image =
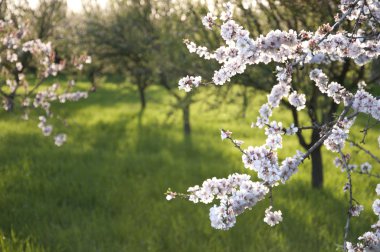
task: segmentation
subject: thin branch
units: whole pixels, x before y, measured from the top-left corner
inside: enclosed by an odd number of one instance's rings
[[[359,171],[353,170],[354,173],[362,175],[366,175],[370,177],[374,177],[380,179],[380,174],[366,173],[365,173],[361,171]]]
[[[302,161],[308,157],[311,153],[321,145],[323,144],[324,140],[325,140],[329,137],[332,132],[332,130],[333,126],[332,126],[315,144],[308,149],[308,150],[301,158]],[[338,118],[334,123],[334,125],[338,122],[340,122],[348,113],[353,103],[351,102],[350,104],[346,106]]]
[[[290,109],[292,113],[294,125],[295,127],[300,128],[298,114],[298,112],[294,106],[293,106],[288,102],[284,100],[282,100],[282,103]],[[310,146],[306,141],[303,135],[302,134],[301,130],[300,130],[296,132],[296,134],[298,138],[301,145],[306,149]]]
[[[41,78],[37,84],[28,92],[26,96],[30,96],[41,84],[42,86],[42,84],[45,80],[45,78]]]
[[[236,147],[241,153],[245,155],[249,158],[249,154],[248,156],[245,151],[241,148],[239,144],[235,143],[237,142],[232,138],[230,137],[232,136],[228,136],[227,139],[228,139],[233,143],[234,147]],[[221,129],[224,131],[226,130]]]
[[[370,156],[377,162],[380,163],[380,158],[376,156],[371,152],[362,146],[351,140],[345,140],[348,142],[352,145],[358,148],[363,151]]]
[[[339,148],[339,153],[343,162],[343,166],[345,167],[347,174],[347,178],[349,186],[349,207],[347,213],[347,217],[346,224],[344,230],[344,241],[343,245],[344,251],[348,251],[347,246],[347,240],[349,232],[350,225],[350,221],[351,215],[350,211],[353,205],[352,187],[352,183],[351,172],[346,161],[346,157],[345,156]]]

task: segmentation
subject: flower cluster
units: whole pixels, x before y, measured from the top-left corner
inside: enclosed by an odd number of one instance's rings
[[[271,185],[280,180],[280,169],[278,164],[278,160],[277,153],[273,151],[265,146],[253,147],[249,145],[248,149],[244,150],[245,154],[243,154],[242,158],[245,168],[252,170],[257,172],[259,178]]]
[[[202,18],[202,22],[205,27],[210,30],[212,29],[215,24],[215,22],[217,18],[217,17],[212,14],[213,13],[209,13],[204,17]]]
[[[361,89],[356,92],[354,99],[354,102],[352,107],[359,112],[370,114],[374,119],[379,120],[380,120],[380,100],[376,99],[375,97],[364,90],[362,89]]]
[[[199,76],[195,77],[191,76],[187,76],[183,78],[179,81],[179,87],[180,91],[181,89],[187,92],[191,91],[193,87],[198,87],[200,85],[201,81],[201,77]]]
[[[40,123],[39,121],[38,127],[42,130],[44,136],[49,136],[52,132],[53,128],[52,125],[48,125],[47,122],[46,117],[44,116],[40,116],[39,119]]]
[[[77,92],[68,93],[64,93],[58,96],[58,98],[61,103],[65,103],[67,101],[78,101],[82,99],[86,99],[88,96],[88,92],[80,91],[75,91]]]
[[[370,0],[362,1],[364,0],[357,1],[357,3],[355,6],[351,6],[356,2],[354,0],[342,0],[340,5],[339,7],[341,11],[341,12],[345,13],[349,8],[353,8],[351,12],[347,17],[347,19],[352,20],[356,20],[360,18],[362,22],[366,20],[370,22],[367,23],[375,22],[380,19],[380,4],[378,1],[374,0]]]
[[[279,223],[283,220],[282,216],[282,212],[280,211],[271,211],[272,207],[270,207],[266,209],[265,214],[264,223],[265,221],[268,225],[273,226],[277,225]]]
[[[282,183],[285,183],[288,179],[289,181],[290,177],[298,171],[298,166],[300,165],[304,158],[303,153],[299,151],[297,151],[297,153],[292,157],[288,157],[282,161],[280,168],[280,175]]]
[[[365,208],[361,205],[356,205],[352,206],[349,210],[350,215],[356,217],[358,217],[360,214],[364,209]]]
[[[323,72],[321,69],[313,69],[310,73],[310,79],[314,81],[316,85],[319,89],[321,93],[325,94],[329,97],[333,98],[334,102],[338,104],[339,104],[343,101],[344,105],[348,105],[350,100],[352,99],[352,94],[346,90],[343,86],[336,82],[333,82],[329,83],[329,80],[327,76]]]
[[[66,142],[67,138],[66,134],[62,133],[59,134],[54,137],[54,139],[55,145],[60,146],[61,146]]]
[[[220,205],[214,205],[210,210],[210,218],[212,227],[225,230],[230,228],[236,223],[236,216],[253,207],[258,201],[262,200],[269,191],[268,187],[260,182],[254,182],[250,180],[250,176],[245,174],[232,174],[226,179],[219,179],[215,178],[209,179],[203,182],[202,186],[196,186],[188,188],[188,196],[189,200],[195,203],[201,202],[207,204],[211,203],[216,199],[220,199]]]
[[[305,102],[306,104],[306,98],[305,94],[298,94],[297,91],[293,91],[289,96],[289,103],[295,107],[296,107],[297,110],[301,110],[305,108],[306,107]]]
[[[353,124],[354,123],[354,119],[348,120],[350,119],[345,118],[344,119],[340,121],[334,125],[331,131],[331,133],[328,137],[324,142],[325,147],[329,150],[333,152],[338,152],[343,149],[346,139],[348,138],[349,130]]]

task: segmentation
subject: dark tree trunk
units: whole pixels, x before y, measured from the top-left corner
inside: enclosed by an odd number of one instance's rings
[[[323,184],[323,168],[322,157],[321,148],[319,147],[311,154],[312,166],[312,187],[315,188],[322,188]]]
[[[4,104],[5,102],[4,106],[8,112],[13,111],[14,107],[14,96],[12,95],[4,98]]]
[[[142,85],[138,85],[138,89],[140,98],[141,107],[141,111],[144,111],[146,107],[146,100],[145,93],[145,89]]]
[[[189,136],[191,134],[190,117],[190,104],[186,104],[182,109],[183,115],[183,127],[185,136]]]
[[[242,112],[242,118],[246,118],[246,113],[248,106],[248,87],[246,86],[244,87],[243,96]]]
[[[97,89],[96,76],[97,75],[96,70],[92,70],[90,71],[88,76],[91,83],[91,87],[90,90],[92,92],[96,92]]]

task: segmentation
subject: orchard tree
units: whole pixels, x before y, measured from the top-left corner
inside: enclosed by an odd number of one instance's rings
[[[154,65],[153,59],[158,38],[157,32],[152,15],[152,1],[132,1],[123,0],[119,1],[110,1],[108,9],[102,10],[99,16],[99,12],[91,13],[96,7],[89,5],[85,8],[87,17],[86,22],[86,35],[90,36],[92,40],[100,49],[96,54],[98,58],[105,59],[114,67],[116,71],[131,76],[131,82],[136,85],[139,94],[141,107],[141,113],[146,107],[146,90],[152,82]]]
[[[214,74],[211,81],[206,81],[200,76],[186,76],[179,81],[179,89],[189,92],[193,89],[208,84],[223,85],[230,81],[232,77],[244,73],[250,65],[266,64],[271,63],[276,65],[275,74],[277,82],[272,88],[265,103],[259,108],[259,115],[252,125],[256,130],[264,129],[267,137],[264,145],[243,147],[243,141],[234,139],[230,130],[221,129],[221,139],[230,141],[241,153],[244,167],[257,173],[258,181],[252,181],[250,175],[236,173],[221,179],[214,178],[204,181],[201,186],[190,187],[186,193],[178,193],[168,190],[166,194],[168,200],[178,197],[183,197],[195,203],[211,203],[218,199],[219,204],[210,208],[211,226],[217,229],[228,230],[235,225],[237,216],[267,197],[271,199],[270,204],[266,210],[264,221],[271,226],[279,224],[283,219],[281,210],[273,209],[273,195],[275,187],[280,183],[285,184],[297,172],[303,161],[321,146],[337,155],[334,164],[346,174],[347,181],[343,188],[349,198],[343,245],[343,251],[378,251],[380,247],[380,220],[372,226],[373,230],[362,235],[357,243],[352,243],[347,240],[350,228],[350,218],[359,216],[363,208],[354,198],[352,188],[353,182],[351,174],[355,173],[377,176],[371,173],[372,165],[367,161],[358,167],[353,164],[348,151],[344,147],[346,142],[364,151],[374,161],[380,164],[380,159],[360,144],[353,141],[350,137],[350,129],[359,115],[363,114],[380,121],[380,100],[366,89],[366,83],[359,77],[354,88],[348,88],[346,84],[331,80],[322,67],[328,65],[349,60],[359,68],[369,64],[380,55],[380,2],[372,0],[342,0],[339,5],[339,12],[334,17],[335,21],[331,24],[327,23],[321,25],[316,31],[274,30],[251,39],[250,33],[233,19],[233,6],[229,3],[221,14],[209,13],[203,19],[203,24],[209,29],[219,29],[225,44],[213,51],[207,50],[191,41],[186,42],[189,51],[207,59],[217,61],[221,66]],[[295,72],[296,68],[305,71],[318,92],[331,99],[335,104],[342,105],[331,121],[326,117],[317,124],[302,126],[293,124],[287,125],[271,119],[273,111],[280,106],[283,99],[298,111],[304,110],[308,102],[316,97],[305,94],[302,86],[296,85]],[[295,135],[302,130],[313,130],[318,128],[317,140],[305,152],[297,151],[294,155],[279,161],[278,152],[282,147],[283,139]],[[372,207],[375,214],[380,217],[380,199],[376,199]],[[368,125],[363,131],[364,140],[373,125]],[[380,183],[375,190],[380,197]]]
[[[154,75],[160,85],[164,87],[175,100],[168,115],[172,115],[176,110],[180,110],[182,113],[183,131],[185,136],[191,135],[191,122],[190,117],[191,105],[198,100],[191,92],[180,92],[178,89],[178,80],[181,76],[202,71],[202,74],[211,74],[213,70],[217,65],[198,59],[187,53],[187,49],[184,45],[181,39],[188,34],[195,34],[199,41],[206,40],[209,47],[216,46],[217,41],[212,38],[213,34],[211,34],[204,28],[198,29],[196,25],[201,23],[201,17],[198,12],[205,11],[204,5],[190,1],[182,1],[178,3],[169,0],[165,1],[161,1],[153,6],[152,12],[156,14],[155,20],[159,38],[153,60],[156,62]]]
[[[58,28],[65,24],[67,9],[67,5],[66,0],[39,0],[37,5],[35,8],[31,8],[27,5],[24,4],[23,13],[24,11],[24,18],[29,19],[31,23],[30,28],[33,30],[29,32],[34,33],[34,36],[42,40],[50,40],[54,39],[55,43],[59,36]],[[18,7],[22,9],[22,6]]]
[[[33,39],[28,36],[28,26],[9,20],[0,20],[0,36],[1,40],[0,53],[0,92],[3,108],[4,110],[9,112],[22,110],[24,119],[28,119],[31,110],[35,110],[40,113],[38,126],[42,131],[45,136],[52,136],[54,131],[54,139],[56,146],[61,146],[66,140],[66,134],[55,132],[50,122],[54,117],[51,107],[53,102],[65,103],[68,101],[77,101],[83,98],[87,98],[87,92],[83,91],[74,91],[75,85],[75,81],[69,81],[66,86],[61,86],[57,83],[51,84],[46,83],[47,78],[57,76],[57,74],[67,67],[73,67],[77,69],[82,69],[84,63],[90,63],[91,59],[86,56],[74,57],[69,61],[57,60],[54,50],[50,42],[45,43],[38,39]],[[32,64],[38,70],[30,71]],[[28,78],[30,74],[32,77]]]

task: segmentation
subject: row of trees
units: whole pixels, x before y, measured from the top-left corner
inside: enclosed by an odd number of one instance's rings
[[[84,17],[83,27],[85,36],[93,47],[91,54],[95,55],[105,65],[113,64],[115,70],[128,76],[137,87],[140,97],[142,112],[146,106],[145,91],[149,85],[155,84],[162,85],[176,100],[175,108],[181,109],[183,114],[184,134],[190,134],[190,107],[193,101],[193,93],[180,94],[177,90],[177,81],[181,76],[193,74],[195,71],[202,76],[211,76],[216,67],[214,62],[205,63],[187,54],[187,50],[182,42],[190,34],[194,35],[193,41],[207,47],[216,49],[221,39],[215,31],[209,31],[201,25],[202,15],[206,13],[206,6],[193,1],[183,1],[179,4],[172,1],[119,1],[111,2],[110,8],[105,11],[100,9],[93,5],[88,5]],[[322,1],[313,0],[281,1],[281,6],[274,0],[245,4],[241,1],[236,1],[237,20],[245,23],[250,33],[254,36],[267,33],[273,26],[283,30],[316,30],[320,22],[327,23],[338,7],[339,1],[326,0]],[[296,70],[294,88],[305,90],[305,95],[313,98],[306,102],[306,113],[311,125],[317,126],[326,121],[333,121],[339,106],[327,97],[323,96],[312,83],[305,72]],[[373,71],[373,64],[368,66],[356,67],[352,60],[347,59],[342,62],[334,62],[324,69],[333,81],[344,84],[351,92],[358,80],[365,80],[368,85],[372,86],[378,82],[380,76]],[[245,86],[245,93],[251,87],[268,92],[276,81],[275,77],[271,74],[275,66],[271,63],[248,70],[240,76],[234,78],[233,82]],[[323,172],[321,146],[311,154],[312,164],[312,186],[318,188],[323,186]],[[298,141],[306,151],[317,142],[321,131],[320,127],[314,127],[310,136],[302,131],[297,132]],[[284,100],[282,104],[291,110],[294,122],[297,127],[301,126],[297,109]],[[222,2],[217,1],[213,7],[217,10],[222,10]],[[248,103],[246,96],[243,92],[242,110]],[[343,28],[350,29],[352,24],[346,23]],[[321,4],[327,8],[319,8]],[[321,9],[317,13],[314,9]]]
[[[159,1],[155,0],[137,1],[110,1],[107,8],[102,8],[94,1],[85,1],[83,13],[68,13],[65,0],[41,0],[39,6],[34,9],[28,8],[27,0],[18,4],[2,1],[1,10],[13,9],[12,13],[30,22],[35,38],[52,41],[56,49],[56,57],[65,58],[71,54],[85,51],[94,58],[86,73],[96,90],[98,77],[108,74],[116,74],[128,78],[136,87],[141,103],[141,116],[147,105],[146,90],[151,85],[162,85],[175,100],[172,110],[182,110],[184,134],[188,136],[191,132],[190,109],[196,94],[178,92],[177,82],[182,76],[196,73],[205,76],[210,76],[217,67],[216,62],[205,62],[189,54],[183,41],[189,34],[193,34],[193,41],[207,47],[216,49],[221,42],[218,34],[202,26],[202,16],[207,12],[207,6],[196,1]],[[237,21],[244,22],[253,37],[268,32],[273,26],[283,30],[316,30],[320,22],[327,23],[340,2],[336,0],[323,0],[322,3],[326,8],[319,8],[322,1],[314,0],[281,1],[281,6],[274,0],[250,2],[236,1]],[[321,94],[302,71],[297,70],[294,76],[296,83],[295,88],[305,90],[306,96],[314,97],[306,102],[306,113],[310,121],[309,125],[319,125],[323,122],[333,120],[338,108],[336,104]],[[332,81],[343,83],[350,91],[360,78],[366,80],[368,85],[374,85],[380,77],[372,72],[373,65],[356,68],[350,59],[343,62],[334,62],[325,69]],[[232,81],[244,86],[242,98],[242,112],[248,107],[247,92],[251,87],[269,92],[276,80],[271,73],[275,69],[272,63],[248,70]],[[321,187],[323,183],[323,173],[321,148],[319,146],[312,154],[312,186]],[[298,140],[304,149],[308,149],[318,141],[321,127],[314,127],[310,137],[301,131],[297,132]],[[296,126],[300,127],[299,112],[285,100],[282,104],[290,109]],[[216,1],[212,8],[221,11],[223,1]],[[226,89],[218,89],[218,92],[227,92]],[[344,28],[350,29],[348,22]],[[313,11],[318,8],[319,12]]]

